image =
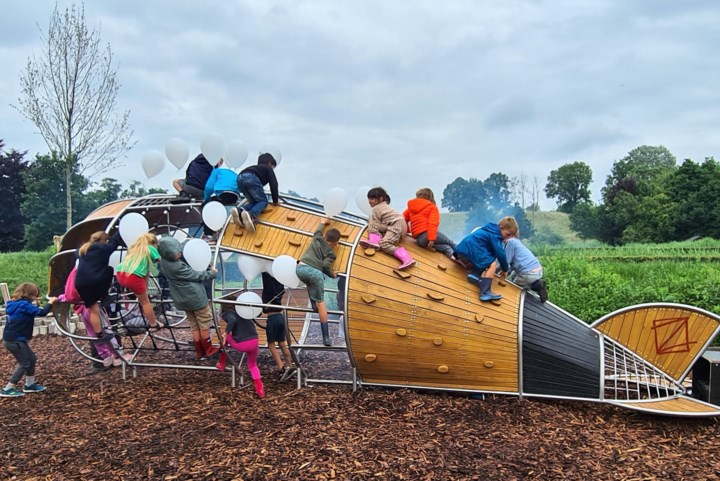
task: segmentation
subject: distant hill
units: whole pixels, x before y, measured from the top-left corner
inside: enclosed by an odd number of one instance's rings
[[[571,243],[582,242],[570,228],[569,216],[565,213],[553,211],[540,211],[536,212],[528,211],[527,215],[535,230],[539,232],[552,232],[558,235],[564,239],[566,243]],[[457,242],[463,238],[465,228],[466,212],[454,212],[452,213],[441,213],[441,231]]]

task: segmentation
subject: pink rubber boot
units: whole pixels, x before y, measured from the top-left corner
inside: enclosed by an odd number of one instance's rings
[[[255,389],[256,392],[259,398],[264,398],[265,396],[264,386],[262,380],[260,379],[254,379],[253,381]]]
[[[393,254],[397,259],[401,261],[401,265],[396,269],[401,270],[408,268],[413,265],[415,261],[406,249],[402,247],[398,247]]]
[[[362,239],[359,241],[360,245],[364,248],[370,248],[379,249],[380,247],[379,243],[382,237],[380,234],[374,233],[369,233],[368,240]]]

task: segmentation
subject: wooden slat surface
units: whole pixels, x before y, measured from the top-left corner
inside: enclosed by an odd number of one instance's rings
[[[623,312],[596,325],[596,329],[630,350],[636,353],[656,367],[677,380],[685,371],[717,329],[718,321],[700,313],[678,307],[658,306],[638,308]]]
[[[404,279],[393,270],[400,263],[395,258],[379,251],[368,256],[361,247],[356,250],[350,267],[348,309],[348,326],[352,351],[359,373],[364,381],[376,383],[511,392],[518,391],[518,340],[517,336],[520,290],[509,284],[503,287],[493,281],[493,291],[504,295],[500,305],[479,302],[479,288],[467,282],[465,271],[441,254],[420,248],[409,238],[402,243],[418,262],[406,272],[410,276]],[[437,371],[440,366],[448,368],[446,373]],[[372,361],[366,361],[366,355],[371,355]]]
[[[638,402],[618,402],[619,405],[641,410],[655,412],[674,413],[680,415],[684,413],[690,414],[695,413],[707,415],[708,414],[720,415],[720,408],[706,404],[691,398],[682,397],[656,401]]]

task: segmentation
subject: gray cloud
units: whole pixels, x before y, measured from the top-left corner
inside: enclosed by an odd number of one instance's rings
[[[138,177],[140,157],[148,148],[161,150],[169,137],[183,137],[196,152],[205,133],[219,132],[228,140],[243,139],[253,154],[266,142],[280,146],[284,159],[278,170],[282,188],[321,198],[329,187],[344,187],[353,199],[358,186],[379,184],[387,187],[399,209],[420,185],[432,187],[437,195],[458,176],[484,178],[493,172],[544,176],[567,162],[584,161],[593,167],[596,192],[615,161],[640,144],[665,145],[680,158],[717,155],[720,96],[716,92],[719,6],[713,1],[695,2],[533,1],[529,0],[493,1],[414,2],[236,1],[205,4],[189,1],[128,2],[94,2],[85,4],[89,24],[100,27],[103,40],[110,43],[120,67],[119,108],[129,110],[139,143],[115,174],[123,182]],[[5,4],[0,53],[5,60],[0,77],[0,113],[6,146],[38,153],[47,150],[32,126],[6,104],[19,96],[18,75],[29,55],[40,48],[36,23],[46,26],[55,1],[43,0]],[[158,176],[145,184],[166,187],[178,173],[170,165]]]

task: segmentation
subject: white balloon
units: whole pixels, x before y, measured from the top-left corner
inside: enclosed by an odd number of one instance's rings
[[[224,262],[228,261],[228,259],[234,254],[231,252],[221,252],[221,254],[220,255],[223,261]]]
[[[185,243],[183,250],[183,256],[188,264],[195,270],[200,271],[205,271],[208,267],[210,263],[212,255],[211,249],[209,245],[205,240],[194,238]]]
[[[177,138],[172,138],[165,144],[165,153],[169,161],[178,169],[182,168],[189,158],[189,146],[183,139]]]
[[[272,262],[272,276],[286,287],[295,288],[300,285],[300,281],[296,274],[297,261],[292,256],[286,255],[280,255]]]
[[[157,175],[163,170],[165,161],[165,156],[160,152],[155,150],[151,150],[144,153],[142,157],[142,166],[145,173],[148,178],[151,178]]]
[[[236,305],[235,309],[239,316],[245,319],[256,319],[261,313],[263,308],[259,307]],[[262,299],[256,292],[247,291],[242,293],[237,297],[237,301],[240,302],[253,303],[262,304]]]
[[[216,231],[220,230],[225,224],[227,217],[227,212],[224,205],[217,201],[210,201],[202,208],[202,217],[203,221],[211,230]]]
[[[372,215],[371,214],[372,208],[369,204],[367,196],[368,191],[370,190],[370,186],[362,186],[357,192],[355,199],[357,205],[360,210],[368,216]]]
[[[277,166],[279,166],[281,162],[282,158],[282,153],[278,147],[270,144],[264,144],[259,151],[260,154],[267,153],[271,154],[276,161]]]
[[[119,230],[121,236],[127,247],[129,247],[143,234],[149,231],[149,225],[147,219],[142,215],[134,211],[123,216],[120,221]]]
[[[243,276],[246,280],[250,281],[254,279],[262,272],[263,265],[260,258],[248,255],[240,254],[239,253],[237,263],[239,268]]]
[[[201,142],[201,152],[211,165],[215,165],[221,158],[225,150],[225,143],[223,137],[216,133],[211,133],[204,137]]]
[[[234,169],[240,167],[246,161],[248,154],[248,150],[245,144],[239,140],[232,140],[227,144],[223,158],[228,167]]]
[[[113,268],[114,272],[120,263],[122,260],[122,252],[124,252],[120,250],[116,250],[110,255],[108,265]]]
[[[323,202],[325,213],[328,217],[334,217],[343,211],[347,205],[348,199],[347,193],[344,189],[335,187],[328,190],[325,195]]]

